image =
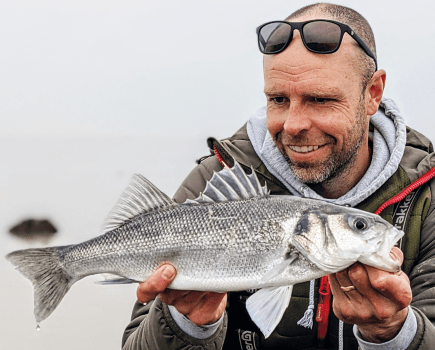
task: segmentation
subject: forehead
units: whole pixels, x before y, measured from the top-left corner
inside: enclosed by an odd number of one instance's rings
[[[303,44],[298,30],[293,31],[293,38],[290,44],[283,52],[273,55],[264,55],[264,71],[266,87],[271,84],[276,85],[292,82],[303,84],[318,85],[318,89],[336,89],[344,84],[358,84],[361,79],[361,74],[358,68],[357,50],[354,45],[358,46],[350,36],[345,34],[339,49],[335,53],[329,54],[319,54],[308,51]],[[292,19],[293,22],[301,22],[314,19],[329,19],[324,16],[312,15]]]

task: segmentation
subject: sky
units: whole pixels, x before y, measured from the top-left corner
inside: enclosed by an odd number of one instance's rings
[[[255,28],[266,21],[282,19],[295,10],[312,2],[287,0],[213,1],[194,0],[176,1],[129,0],[125,1],[79,0],[71,1],[45,0],[3,0],[0,5],[0,135],[151,135],[197,137],[227,137],[239,128],[266,101],[263,94],[262,57],[257,48]],[[435,5],[430,1],[342,1],[341,4],[354,8],[366,17],[373,27],[377,44],[379,67],[388,71],[385,95],[394,99],[408,124],[434,138],[430,106],[435,71],[432,67],[435,47],[432,43],[435,36],[435,22],[431,19]]]

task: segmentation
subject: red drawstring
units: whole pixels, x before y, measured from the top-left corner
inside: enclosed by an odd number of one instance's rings
[[[431,179],[435,176],[435,167],[415,181],[407,187],[401,192],[380,206],[375,212],[375,214],[379,215],[384,209],[390,205],[398,202],[402,200],[411,192],[415,189],[419,187]]]

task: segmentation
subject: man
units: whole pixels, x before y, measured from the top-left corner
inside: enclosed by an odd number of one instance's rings
[[[137,289],[138,300],[124,338],[124,349],[217,349],[222,347],[226,349],[355,349],[359,346],[363,349],[432,349],[435,342],[435,329],[431,322],[435,321],[435,244],[434,181],[429,181],[430,176],[423,177],[414,191],[402,192],[410,183],[425,175],[435,164],[432,144],[421,134],[406,128],[392,101],[382,98],[386,76],[385,70],[377,70],[374,39],[369,25],[358,13],[345,7],[327,4],[316,4],[299,10],[285,20],[292,24],[280,21],[263,25],[258,28],[260,50],[264,53],[264,74],[267,105],[231,138],[221,142],[211,139],[209,144],[216,154],[204,160],[188,177],[175,195],[175,200],[179,202],[197,197],[214,171],[222,170],[222,164],[231,164],[236,160],[247,168],[253,166],[261,181],[266,182],[272,194],[288,194],[325,200],[370,211],[374,211],[390,198],[399,193],[404,194],[396,206],[387,206],[381,216],[405,229],[407,235],[401,245],[405,254],[404,272],[393,274],[357,263],[345,270],[329,276],[329,284],[323,280],[324,295],[313,295],[319,287],[318,281],[295,286],[290,304],[281,322],[269,338],[264,339],[246,314],[244,302],[250,292],[223,294],[207,292],[178,291],[166,289],[177,273],[171,265],[164,265]],[[310,328],[301,327],[298,323],[308,305],[312,309],[317,305],[328,308],[324,299],[330,286],[333,296],[333,313]],[[404,255],[397,247],[390,253],[402,265]],[[299,22],[309,22],[303,26]]]

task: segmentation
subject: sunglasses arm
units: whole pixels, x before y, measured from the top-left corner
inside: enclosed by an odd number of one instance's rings
[[[347,29],[346,31],[361,47],[366,53],[366,54],[374,60],[375,64],[375,71],[378,71],[377,60],[376,58],[370,49],[360,37],[352,30],[348,31]]]

